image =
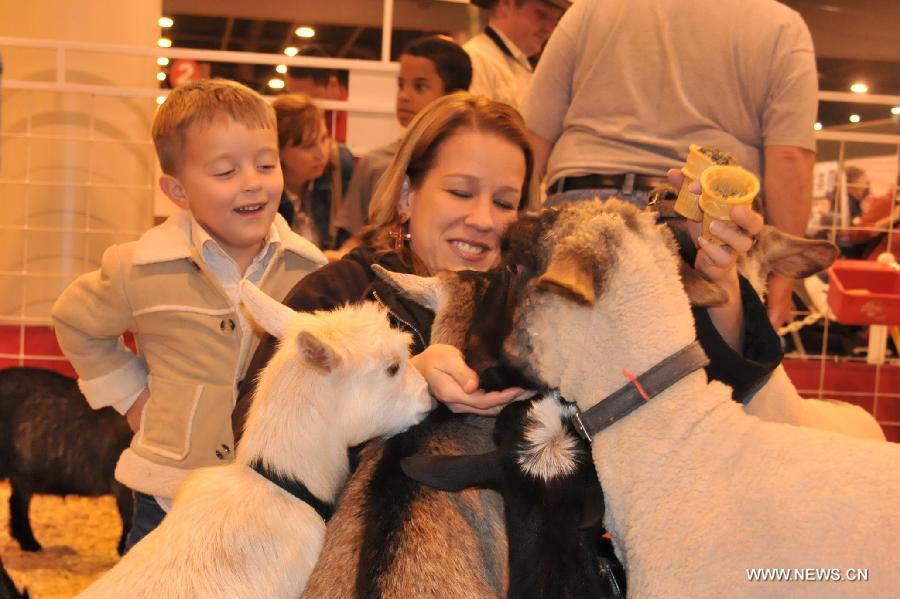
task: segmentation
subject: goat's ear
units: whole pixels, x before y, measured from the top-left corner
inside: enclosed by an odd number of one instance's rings
[[[422,277],[410,274],[398,273],[386,269],[376,264],[371,267],[376,275],[406,297],[435,312],[438,306],[442,284],[437,277]]]
[[[323,374],[328,373],[341,364],[341,359],[332,346],[326,342],[317,337],[313,333],[306,331],[301,331],[297,336],[297,345],[302,362]]]
[[[446,491],[459,491],[472,487],[498,489],[501,472],[501,454],[497,451],[481,454],[453,456],[431,455],[415,455],[401,460],[401,467],[406,476],[427,486]]]
[[[722,305],[728,301],[728,295],[726,291],[718,285],[707,280],[697,271],[679,256],[679,273],[681,277],[684,288],[693,307],[708,307]]]
[[[239,291],[241,300],[248,310],[254,320],[267,332],[277,338],[283,338],[289,322],[296,317],[295,311],[267,295],[261,290],[246,279],[240,282]]]
[[[583,305],[593,305],[597,299],[595,287],[595,270],[593,260],[572,245],[562,245],[555,248],[545,271],[538,279],[537,284],[539,288],[571,300]]]
[[[788,278],[801,279],[821,271],[830,266],[839,255],[839,247],[826,240],[807,239],[785,233],[770,225],[766,225],[758,236],[756,246],[751,250],[751,254],[755,252],[762,252],[762,264],[767,264],[772,271]]]

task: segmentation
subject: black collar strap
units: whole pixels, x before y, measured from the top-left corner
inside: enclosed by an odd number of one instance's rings
[[[293,496],[311,506],[326,523],[334,513],[334,506],[315,497],[304,484],[295,479],[287,478],[275,473],[264,466],[259,461],[255,461],[251,464],[251,468],[263,477]]]
[[[709,360],[698,342],[694,342],[660,362],[636,378],[626,371],[626,375],[632,380],[585,412],[575,411],[574,424],[580,435],[590,442],[593,436],[630,413],[663,391],[689,374],[707,365]]]
[[[514,59],[515,57],[510,49],[502,39],[498,33],[491,27],[486,26],[484,32],[504,54]]]

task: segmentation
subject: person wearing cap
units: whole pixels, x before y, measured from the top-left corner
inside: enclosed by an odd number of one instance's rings
[[[665,180],[666,170],[683,166],[691,143],[731,153],[740,165],[762,177],[763,214],[768,222],[786,232],[803,237],[811,208],[818,79],[810,31],[797,12],[773,0],[578,0],[561,20],[543,52],[522,111],[531,133],[539,174],[546,172],[548,203],[613,195],[643,206],[651,189]],[[792,281],[777,276],[769,279],[767,304],[771,323],[777,328],[790,316]]]
[[[491,12],[484,31],[470,39],[463,47],[472,59],[473,77],[469,91],[520,108],[533,76],[533,66],[531,60],[539,54],[563,13],[572,4],[567,0],[471,0],[472,4]]]

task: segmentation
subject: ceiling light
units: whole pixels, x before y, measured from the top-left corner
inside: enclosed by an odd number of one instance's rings
[[[158,25],[162,28],[171,28],[174,24],[174,20],[170,17],[163,16],[158,19]]]
[[[276,72],[280,74],[286,74],[288,69],[286,65],[284,64],[280,64],[275,67]]]
[[[823,126],[821,122],[816,122],[813,127],[815,131],[819,131],[822,130]]]
[[[162,105],[166,100],[166,96],[162,95],[156,97],[156,102],[158,105]]]
[[[162,66],[167,66],[169,63],[169,59],[166,57],[158,57],[156,61],[157,65]]]
[[[316,32],[314,28],[307,26],[301,26],[295,29],[295,33],[298,37],[307,39],[315,37]]]
[[[854,82],[850,87],[850,91],[856,93],[862,94],[867,93],[869,89],[866,83],[862,82]]]
[[[856,114],[851,114],[849,117],[849,121],[852,123],[858,123],[862,120],[861,119],[860,115]]]
[[[159,71],[156,76],[157,80],[161,82],[166,80],[166,73]]]
[[[895,115],[900,115],[900,106],[893,106],[891,109],[891,114],[897,116]]]
[[[160,47],[164,48],[168,48],[172,46],[172,40],[164,37],[158,39],[157,44]]]
[[[294,57],[295,56],[299,53],[299,49],[293,46],[289,46],[284,49],[284,54],[290,57]]]
[[[273,89],[282,89],[286,86],[284,80],[276,78],[268,80],[268,86]]]

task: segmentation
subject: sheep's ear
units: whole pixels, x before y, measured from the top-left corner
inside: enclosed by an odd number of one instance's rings
[[[593,305],[597,299],[595,287],[595,269],[592,259],[570,246],[556,247],[545,271],[538,279],[537,287],[584,305]]]
[[[498,451],[482,454],[454,456],[428,455],[417,455],[401,459],[401,467],[406,476],[427,486],[446,491],[459,491],[472,487],[498,489],[501,472],[501,457]]]
[[[282,338],[285,333],[287,326],[296,316],[295,311],[267,295],[261,290],[246,279],[240,282],[239,292],[241,300],[248,310],[255,321],[267,332],[277,338]]]
[[[422,277],[410,274],[398,273],[386,269],[376,264],[371,267],[377,276],[389,284],[400,293],[419,304],[433,311],[437,310],[442,285],[438,277]]]
[[[766,225],[757,237],[757,243],[750,253],[761,252],[763,256],[762,263],[768,265],[773,272],[789,278],[801,279],[821,271],[830,266],[839,255],[839,247],[826,240],[807,239],[785,233],[770,225]]]
[[[681,277],[684,288],[693,307],[708,307],[722,305],[728,301],[728,295],[726,291],[718,285],[707,280],[683,259],[679,257],[679,273]]]
[[[302,362],[323,374],[327,374],[341,364],[341,358],[329,344],[308,331],[301,331],[297,336],[297,345]]]

